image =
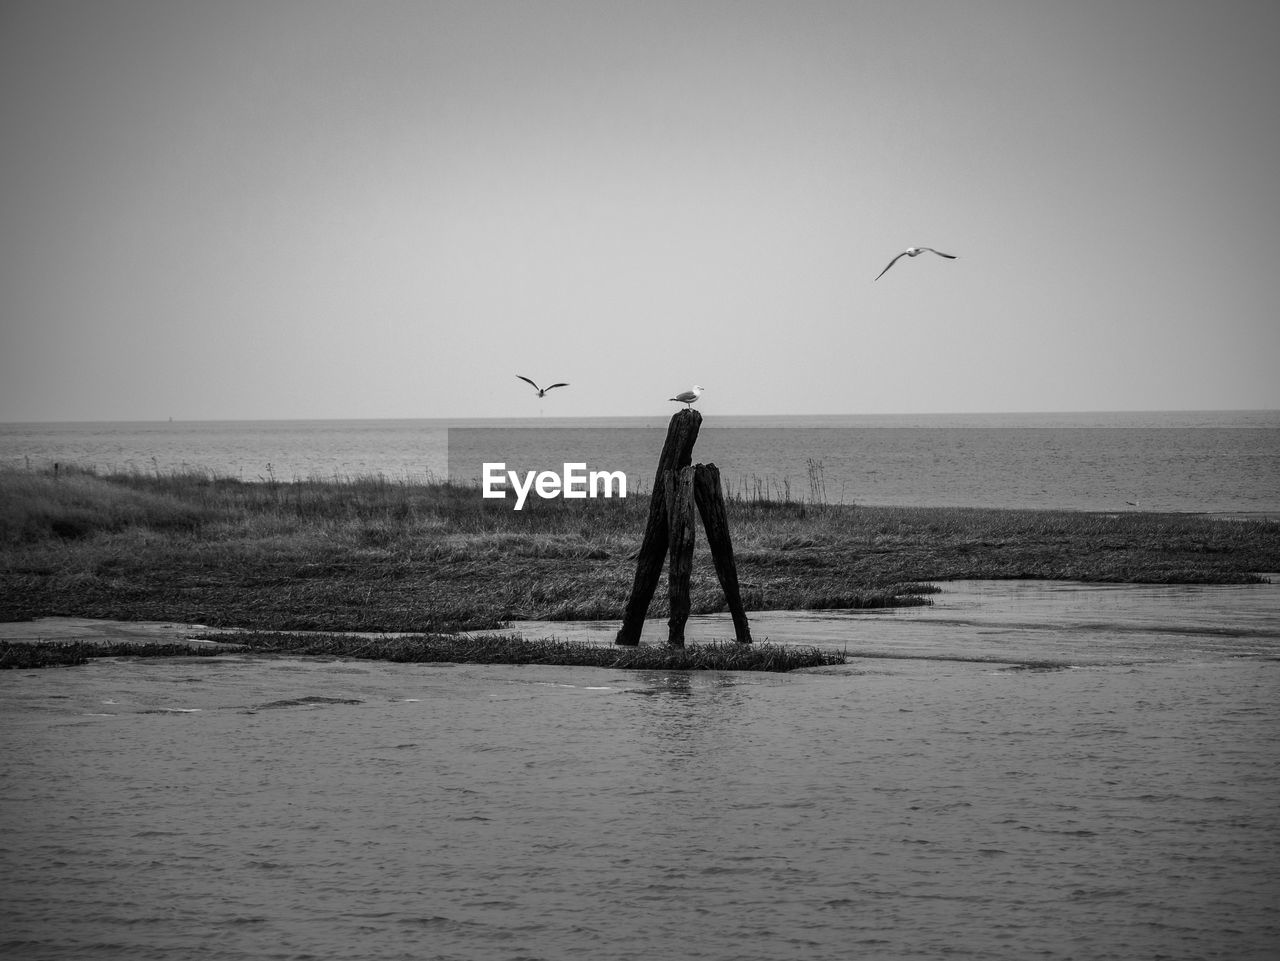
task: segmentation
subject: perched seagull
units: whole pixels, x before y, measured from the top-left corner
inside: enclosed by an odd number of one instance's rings
[[[553,384],[544,389],[539,387],[535,382],[528,378],[521,375],[515,375],[520,379],[525,381],[531,385],[537,392],[537,397],[544,398],[547,391],[560,387],[569,386],[567,383],[559,383]]]
[[[705,389],[699,385],[694,385],[691,390],[681,392],[668,400],[685,403],[690,409],[692,404],[697,401]]]
[[[901,257],[906,256],[913,258],[926,251],[932,252],[942,257],[949,259],[957,259],[955,255],[947,254],[928,247],[911,247],[894,257],[875,279],[880,279]]]

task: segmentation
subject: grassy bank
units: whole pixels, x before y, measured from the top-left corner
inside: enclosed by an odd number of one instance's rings
[[[173,621],[274,631],[436,632],[487,627],[518,619],[618,618],[630,588],[649,498],[573,501],[531,499],[521,513],[463,486],[392,481],[376,477],[292,482],[247,482],[197,473],[104,475],[65,469],[57,473],[0,470],[0,621],[61,616]],[[748,609],[842,608],[927,603],[930,581],[963,578],[1043,578],[1125,582],[1248,582],[1253,572],[1280,570],[1280,524],[1267,521],[1223,521],[1198,516],[832,506],[731,497],[728,514]],[[722,598],[704,542],[699,539],[694,569],[694,613],[722,610]],[[665,614],[661,585],[649,614]]]

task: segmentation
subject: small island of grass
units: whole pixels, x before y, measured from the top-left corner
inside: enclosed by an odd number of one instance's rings
[[[419,652],[444,644],[426,637],[518,626],[521,620],[619,619],[628,594],[648,508],[648,496],[579,501],[538,500],[517,513],[502,501],[485,501],[475,487],[370,477],[248,482],[196,472],[107,474],[67,468],[56,471],[0,470],[0,621],[56,616],[189,623],[262,632],[407,633],[422,635]],[[1243,583],[1280,568],[1280,524],[1266,519],[1223,520],[1203,515],[878,507],[730,496],[727,506],[745,607],[749,610],[859,608],[928,604],[933,582],[965,578],[1081,580],[1126,583]],[[701,540],[694,563],[693,614],[722,611],[723,597]],[[554,663],[599,655],[561,649]],[[666,615],[661,588],[649,611],[651,618]],[[510,649],[491,656],[511,662],[531,652]],[[615,659],[628,652],[594,647]]]

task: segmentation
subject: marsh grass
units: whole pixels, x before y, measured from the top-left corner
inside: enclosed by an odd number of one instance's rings
[[[721,670],[781,672],[846,664],[846,655],[804,646],[787,646],[765,643],[742,645],[731,642],[688,645],[682,648],[648,646],[615,647],[552,639],[528,640],[516,634],[480,637],[456,634],[385,637],[248,632],[234,635],[234,642],[213,647],[167,644],[51,642],[29,643],[0,642],[0,669],[25,669],[82,665],[92,658],[137,657],[213,657],[229,653],[305,657],[347,658],[405,663],[452,663],[577,666],[646,670]],[[227,642],[225,635],[210,635],[208,639]]]
[[[28,669],[58,666],[76,666],[85,664],[92,658],[121,657],[206,657],[226,653],[225,649],[179,644],[157,644],[122,642],[103,643],[93,642],[39,642],[35,643],[0,641],[0,669]]]
[[[434,632],[492,628],[523,619],[609,619],[622,615],[649,506],[649,496],[571,501],[533,499],[518,513],[507,502],[482,499],[476,487],[366,476],[292,481],[246,481],[194,472],[105,474],[64,468],[60,472],[0,470],[0,621],[57,615],[171,621],[278,631]],[[759,495],[731,492],[726,503],[744,599],[749,610],[877,607],[928,603],[929,581],[963,578],[1034,578],[1163,583],[1240,582],[1256,579],[1254,572],[1280,570],[1280,524],[1268,521],[1222,521],[1194,515],[869,507],[770,497],[762,485]],[[694,558],[693,614],[725,609],[701,533]],[[659,586],[649,616],[665,616],[665,587]],[[822,487],[818,464],[810,485]]]
[[[563,665],[630,669],[782,671],[845,664],[845,654],[801,646],[788,646],[765,643],[743,645],[733,642],[694,644],[681,648],[648,645],[621,647],[555,639],[527,639],[517,634],[480,636],[458,634],[381,637],[250,632],[235,634],[234,642],[255,652],[295,656],[347,657],[410,663],[482,663]]]

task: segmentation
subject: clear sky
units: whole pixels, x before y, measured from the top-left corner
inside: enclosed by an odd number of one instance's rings
[[[653,415],[674,409],[666,398],[699,382],[704,415],[1280,408],[1280,3],[1237,0],[944,0],[545,2],[322,0],[2,0],[0,25],[0,421],[57,420]],[[540,403],[515,375],[572,383]],[[959,256],[905,258],[875,282],[890,257],[917,244]]]

